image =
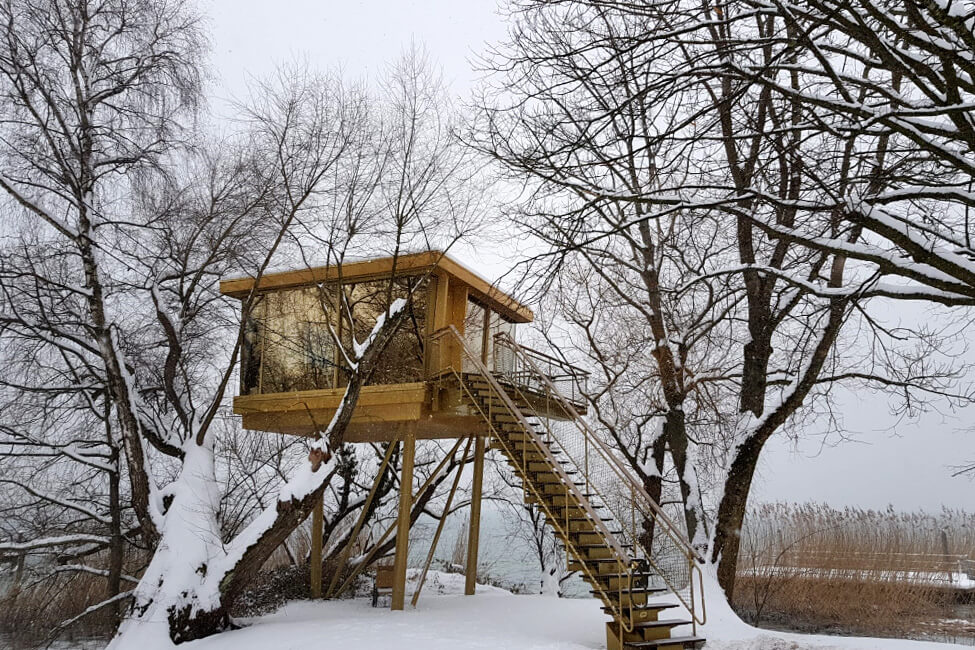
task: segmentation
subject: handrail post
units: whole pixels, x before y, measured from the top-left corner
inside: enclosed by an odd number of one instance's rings
[[[585,458],[584,463],[585,467],[584,471],[585,475],[586,489],[586,493],[592,493],[592,489],[590,483],[589,458],[589,437],[584,435],[583,437],[584,441],[584,456]]]
[[[696,628],[697,624],[695,610],[694,582],[693,578],[694,570],[694,558],[688,558],[689,566],[689,572],[688,576],[690,592],[689,597],[692,628],[692,635],[696,637]]]

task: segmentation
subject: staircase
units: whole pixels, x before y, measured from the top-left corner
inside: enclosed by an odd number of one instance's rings
[[[467,407],[481,416],[490,428],[492,448],[499,449],[523,484],[526,502],[542,508],[546,521],[567,551],[569,570],[580,572],[611,619],[607,624],[607,650],[681,650],[698,647],[705,639],[696,635],[696,625],[705,623],[703,588],[695,594],[695,579],[702,586],[696,551],[606,444],[588,426],[579,414],[583,406],[575,401],[574,368],[523,347],[503,333],[494,339],[494,367],[490,369],[466,347],[458,332],[451,326],[434,334],[431,344],[462,349],[463,368],[443,371],[436,380],[442,388],[458,390]],[[682,606],[690,614],[686,618],[668,617],[668,612]]]

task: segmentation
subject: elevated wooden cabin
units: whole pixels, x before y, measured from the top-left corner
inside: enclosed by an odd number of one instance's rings
[[[674,636],[671,631],[705,622],[703,603],[696,609],[694,571],[698,567],[697,552],[610,448],[584,420],[585,409],[579,391],[587,373],[548,355],[522,346],[513,339],[516,325],[533,321],[532,310],[439,251],[428,252],[264,275],[258,285],[250,277],[221,282],[222,293],[239,298],[258,296],[247,317],[241,364],[241,388],[233,406],[245,428],[305,436],[324,430],[344,396],[348,364],[343,355],[365,339],[395,299],[405,298],[406,317],[379,359],[370,381],[362,389],[344,440],[351,442],[391,442],[362,512],[366,512],[394,450],[398,449],[399,495],[396,521],[380,539],[396,531],[394,564],[390,571],[376,570],[376,588],[390,586],[392,610],[405,609],[410,529],[414,514],[414,464],[417,438],[458,438],[427,482],[433,479],[466,442],[462,457],[473,460],[464,594],[475,594],[484,463],[488,440],[522,483],[525,502],[537,505],[570,559],[569,569],[579,571],[611,620],[606,623],[608,650],[685,650],[705,641],[699,636]],[[351,583],[356,571],[341,584],[335,575],[326,592],[322,579],[324,527],[323,500],[320,496],[311,513],[310,585],[313,597],[338,595]],[[672,602],[650,602],[649,595],[670,589],[691,614],[689,619],[659,619],[658,612],[676,607]],[[411,602],[415,605],[447,518],[441,517]],[[465,464],[461,462],[443,507],[449,512]],[[360,517],[344,550],[347,560],[363,524]]]
[[[352,442],[396,440],[409,430],[417,439],[448,438],[486,433],[484,419],[475,415],[447,379],[452,371],[471,372],[470,356],[457,345],[439,344],[435,335],[452,324],[464,339],[467,349],[494,371],[514,359],[495,343],[500,332],[513,336],[516,325],[533,321],[532,310],[440,251],[426,252],[263,275],[258,286],[259,298],[250,316],[241,361],[240,395],[234,399],[234,412],[242,416],[244,428],[308,436],[326,427],[344,394],[345,381],[330,326],[349,349],[351,345],[350,332],[361,342],[392,299],[407,298],[408,316],[380,361],[369,385],[362,390],[345,440]],[[253,277],[221,281],[221,293],[243,299],[255,287]],[[339,291],[344,291],[351,313],[336,319]]]

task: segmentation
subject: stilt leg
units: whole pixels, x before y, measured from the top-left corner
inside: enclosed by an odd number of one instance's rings
[[[406,574],[408,556],[410,521],[410,515],[412,504],[412,489],[415,446],[415,433],[411,431],[405,435],[402,445],[402,463],[399,508],[395,551],[393,583],[391,610],[403,610],[405,602]]]
[[[478,557],[479,530],[485,447],[485,436],[477,436],[475,443],[475,455],[473,471],[474,475],[472,484],[471,509],[469,523],[469,533],[466,566],[465,595],[474,595],[476,586]]]

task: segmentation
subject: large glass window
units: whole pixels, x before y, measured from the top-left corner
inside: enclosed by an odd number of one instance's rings
[[[349,327],[348,314],[343,319],[343,340],[348,350],[352,347],[348,334],[352,330],[360,343],[367,339],[380,314],[384,313],[391,299],[408,298],[405,318],[396,334],[380,358],[369,384],[391,384],[424,381],[424,353],[426,337],[427,308],[425,287],[416,288],[419,278],[398,278],[391,288],[389,280],[381,280],[344,285],[353,325]]]
[[[241,394],[263,394],[342,387],[347,382],[341,353],[334,344],[334,337],[339,336],[344,348],[351,354],[351,337],[354,332],[357,341],[363,342],[372,330],[379,315],[384,313],[390,301],[401,297],[408,298],[406,319],[380,360],[371,379],[371,384],[405,383],[423,380],[423,349],[426,331],[426,288],[415,289],[419,278],[402,278],[392,282],[385,280],[344,284],[342,288],[348,301],[348,310],[343,309],[342,319],[337,317],[338,287],[334,285],[302,287],[265,293],[258,300],[247,323],[241,366]]]
[[[482,355],[484,327],[484,319],[485,309],[480,305],[470,300],[467,305],[464,327],[464,337],[467,348],[479,359],[483,359]],[[474,372],[476,369],[465,355],[463,366],[465,372]]]
[[[336,351],[329,327],[334,301],[333,288],[313,286],[265,293],[258,300],[248,324],[242,361],[242,394],[289,392],[332,387],[334,383]]]
[[[485,322],[485,308],[476,302],[470,301],[467,306],[464,330],[464,336],[467,347],[481,359],[486,359],[488,369],[505,370],[513,363],[509,347],[503,347],[499,350],[496,346],[495,336],[502,332],[514,337],[515,325],[504,319],[495,312],[490,312],[488,323],[488,335],[485,340],[484,332]],[[465,359],[464,368],[465,372],[472,372],[476,369]],[[487,347],[486,355],[482,356],[485,343]]]

